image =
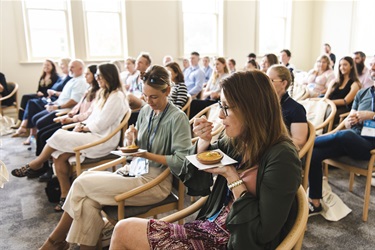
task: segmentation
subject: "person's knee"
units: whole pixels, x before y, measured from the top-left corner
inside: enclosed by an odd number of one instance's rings
[[[118,222],[115,227],[113,233],[113,238],[116,242],[118,246],[119,243],[121,246],[126,248],[127,244],[125,243],[130,242],[129,239],[132,232],[131,231],[131,230],[134,226],[136,223],[136,218],[127,218],[129,219],[125,219]]]
[[[344,130],[336,132],[335,135],[336,140],[341,143],[349,143],[358,136],[356,132],[350,129],[346,130]]]

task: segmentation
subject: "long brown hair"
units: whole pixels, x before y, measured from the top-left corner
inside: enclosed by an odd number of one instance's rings
[[[341,58],[339,62],[340,62],[343,60],[347,61],[349,64],[351,68],[349,74],[349,79],[355,82],[359,83],[358,75],[356,67],[354,61],[352,57],[344,56],[346,57]],[[334,83],[333,88],[338,88],[344,84],[344,76],[341,72],[341,70],[339,70],[339,81]],[[359,87],[361,87],[360,85]]]
[[[233,106],[233,113],[243,122],[243,130],[240,136],[230,140],[237,154],[243,156],[243,159],[248,160],[244,167],[246,168],[259,163],[262,156],[270,147],[279,142],[285,140],[291,141],[283,120],[279,99],[270,80],[266,74],[258,70],[239,72],[233,74],[222,81],[222,89],[229,106]]]
[[[224,74],[229,74],[228,65],[227,67],[226,59],[223,57],[219,57],[215,59],[215,61],[219,61],[220,63],[224,65],[224,70],[223,68]],[[212,74],[213,80],[212,79],[212,84],[215,85],[216,83],[216,81],[219,77],[219,73],[214,70]]]
[[[106,101],[110,94],[114,91],[123,91],[121,81],[119,76],[119,72],[117,66],[111,63],[103,63],[98,65],[98,68],[102,77],[105,81],[106,88],[100,90],[99,100],[102,102],[100,107],[103,107]]]

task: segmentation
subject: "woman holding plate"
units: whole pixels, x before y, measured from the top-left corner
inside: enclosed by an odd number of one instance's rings
[[[135,127],[130,127],[125,134],[127,145],[132,145],[133,137],[137,138],[135,143],[142,149],[147,149],[147,152],[139,152],[135,154],[133,160],[139,164],[138,168],[147,170],[142,176],[131,177],[105,171],[91,171],[82,173],[73,183],[63,207],[64,211],[60,222],[40,249],[64,249],[68,246],[67,242],[80,244],[81,249],[94,249],[100,236],[104,223],[100,212],[103,205],[118,205],[112,197],[145,184],[157,177],[166,167],[181,168],[187,151],[191,146],[190,126],[187,115],[168,101],[171,81],[169,72],[163,67],[154,65],[145,73],[144,80],[143,95],[147,103],[141,110]],[[136,206],[141,206],[160,202],[170,194],[172,186],[172,176],[169,176],[166,180],[148,191],[127,200],[127,205]]]
[[[198,134],[200,138],[191,153],[200,153],[209,150],[219,149],[232,158],[236,159],[240,163],[200,171],[189,162],[185,162],[183,168],[171,168],[174,173],[180,177],[188,188],[188,194],[195,195],[209,195],[207,202],[201,209],[196,220],[182,225],[173,224],[161,221],[136,218],[131,218],[120,221],[115,228],[111,242],[110,249],[168,249],[172,246],[177,249],[275,249],[290,230],[297,213],[296,194],[301,182],[301,168],[296,149],[289,136],[282,117],[279,99],[268,77],[259,70],[235,73],[222,81],[221,100],[219,104],[221,108],[220,116],[225,127],[225,135],[215,143],[211,145],[211,137],[212,126],[204,117],[195,119],[193,131]],[[211,192],[212,174],[217,174],[217,178]]]

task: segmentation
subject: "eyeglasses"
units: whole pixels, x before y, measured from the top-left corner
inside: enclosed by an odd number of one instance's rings
[[[95,77],[97,80],[101,80],[102,79],[102,75],[99,73],[97,73],[96,72]]]
[[[226,117],[228,117],[228,109],[230,109],[234,107],[230,107],[226,105],[223,106],[221,101],[218,101],[219,107]]]
[[[285,80],[277,79],[271,79],[271,82],[281,82]]]

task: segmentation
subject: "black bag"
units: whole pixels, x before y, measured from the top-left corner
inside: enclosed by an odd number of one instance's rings
[[[46,185],[45,191],[49,201],[55,203],[60,201],[61,192],[59,182],[57,177],[55,175],[52,179],[47,182],[47,187]]]

